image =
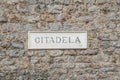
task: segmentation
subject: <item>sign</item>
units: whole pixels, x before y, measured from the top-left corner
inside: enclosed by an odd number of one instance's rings
[[[28,32],[28,49],[79,49],[83,48],[81,49],[87,48],[87,32],[36,32],[30,31],[32,32]]]

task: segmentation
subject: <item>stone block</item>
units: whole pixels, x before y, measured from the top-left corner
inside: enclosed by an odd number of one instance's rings
[[[24,47],[24,46],[23,42],[19,41],[14,41],[12,44],[12,45],[14,48],[23,49]]]
[[[63,50],[50,50],[49,53],[50,56],[54,57],[61,56],[63,54]]]
[[[0,23],[6,23],[8,20],[7,16],[0,16]]]

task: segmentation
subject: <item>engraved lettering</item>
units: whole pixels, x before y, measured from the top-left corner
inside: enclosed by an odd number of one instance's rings
[[[61,37],[56,37],[56,43],[61,43]]]
[[[72,42],[71,37],[69,37],[69,43],[73,43],[75,42]]]
[[[66,42],[67,37],[62,37],[62,43],[67,43],[67,40]]]
[[[50,37],[44,37],[47,44],[49,42],[48,39]]]
[[[35,42],[38,43],[40,43],[40,38],[38,36],[36,39],[35,37]]]
[[[79,38],[78,36],[75,41],[75,43],[81,43],[80,39]]]

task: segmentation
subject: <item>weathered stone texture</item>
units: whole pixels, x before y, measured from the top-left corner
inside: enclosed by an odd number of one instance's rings
[[[23,42],[17,41],[16,41],[12,43],[12,46],[15,48],[21,48],[19,49],[24,48]]]
[[[0,80],[120,80],[120,0],[0,0]],[[88,31],[88,49],[75,49],[67,50],[69,49],[59,50],[28,50],[27,47],[28,31]]]
[[[6,23],[8,20],[9,19],[5,16],[0,16],[0,23]]]

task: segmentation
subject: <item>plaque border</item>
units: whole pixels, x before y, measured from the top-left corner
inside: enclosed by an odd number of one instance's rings
[[[54,49],[59,50],[63,50],[67,49],[68,50],[73,49],[77,50],[78,49],[87,49],[88,47],[88,32],[86,31],[28,31],[28,40],[27,40],[28,45],[27,46],[28,50],[56,50]],[[28,42],[30,42],[29,39],[29,34],[32,33],[86,33],[87,35],[87,48],[31,48],[29,47],[29,43]]]

